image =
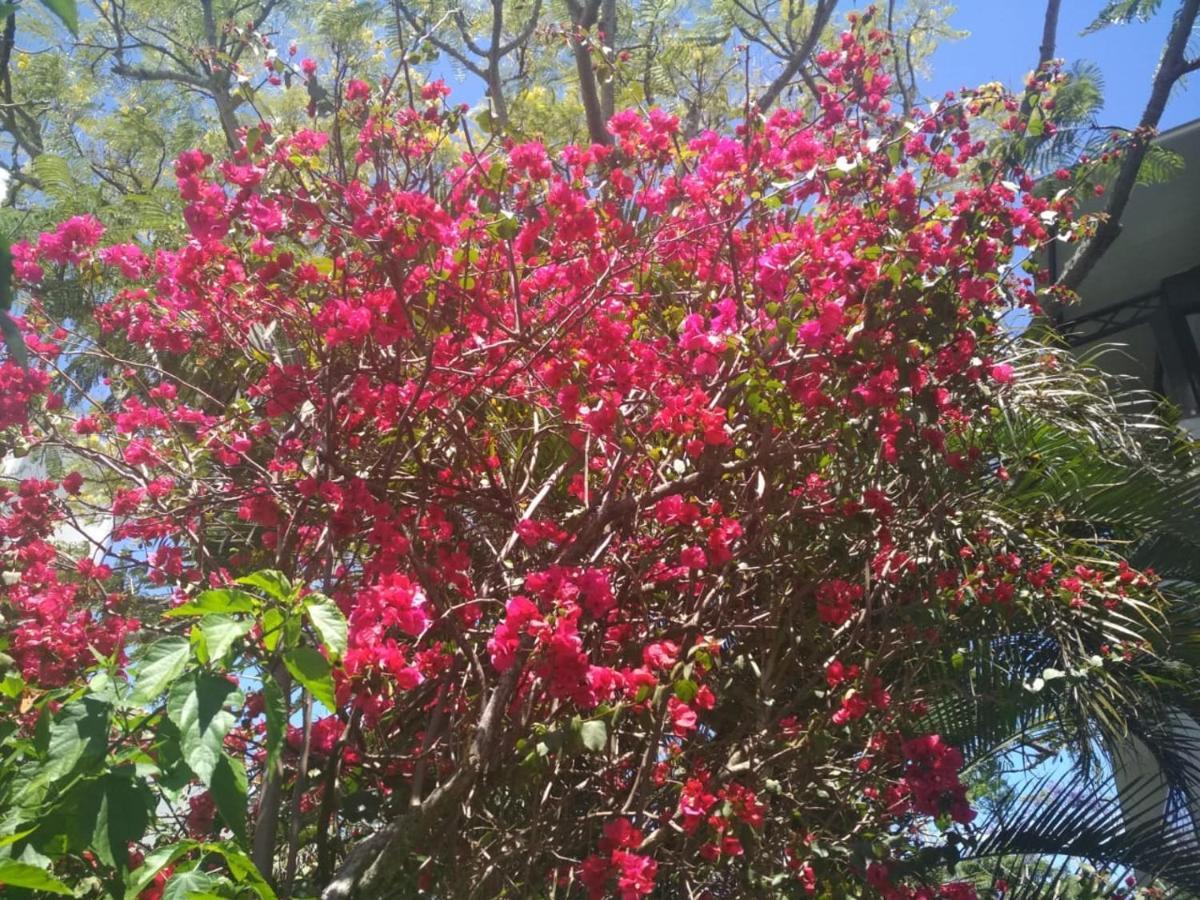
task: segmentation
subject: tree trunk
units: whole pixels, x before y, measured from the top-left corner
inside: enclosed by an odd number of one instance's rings
[[[604,55],[609,65],[605,80],[600,85],[601,108],[606,122],[615,114],[615,97],[616,79],[615,75],[617,30],[617,19],[616,0],[602,0],[600,23],[600,28],[603,33],[602,43],[606,50]]]
[[[585,35],[596,23],[601,0],[587,0],[586,8],[577,0],[566,0],[574,32],[571,38],[572,50],[575,60],[582,102],[590,140],[596,144],[608,145],[612,143],[612,138],[607,129],[607,121],[598,89],[590,53],[587,46]]]
[[[217,84],[214,76],[214,84],[212,88],[212,96],[217,109],[220,123],[229,148],[235,151],[240,147],[240,141],[238,131],[240,125],[235,111],[236,105],[227,90],[227,85]]]
[[[487,89],[486,94],[489,100],[493,121],[500,132],[506,132],[509,124],[509,115],[500,72],[498,59],[490,59],[487,71]]]

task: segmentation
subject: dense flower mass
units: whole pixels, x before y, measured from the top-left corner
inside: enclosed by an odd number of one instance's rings
[[[407,109],[382,88],[351,80],[343,114],[358,134],[252,132],[231,160],[189,151],[175,162],[188,236],[175,247],[105,246],[99,222],[76,218],[14,252],[40,361],[32,371],[0,366],[0,424],[72,470],[59,482],[30,479],[0,498],[0,588],[13,658],[30,692],[79,682],[98,664],[124,679],[128,650],[156,633],[187,636],[201,652],[196,682],[229,707],[213,756],[190,759],[183,782],[213,789],[181,801],[188,834],[255,831],[255,862],[272,861],[280,796],[292,797],[310,835],[314,891],[341,878],[379,896],[416,883],[447,897],[469,885],[487,896],[554,886],[588,896],[778,895],[972,897],[969,885],[907,885],[908,823],[971,821],[959,752],[936,733],[922,679],[967,628],[997,633],[1047,609],[1096,625],[1148,587],[1144,575],[1096,560],[1074,570],[988,510],[986,498],[1004,490],[986,427],[1015,372],[998,357],[998,315],[1014,303],[1036,307],[1033,282],[1005,274],[1016,252],[1069,228],[1070,198],[1043,198],[1023,173],[1004,171],[970,126],[1013,102],[997,93],[956,98],[904,121],[889,114],[885,65],[865,31],[825,53],[818,105],[684,141],[671,115],[618,113],[611,147],[459,146],[459,114],[436,89]],[[87,340],[56,329],[37,299],[55,283],[74,279],[90,296],[98,331]],[[116,543],[71,560],[50,534],[65,515],[112,516]],[[55,403],[54,379],[81,357],[102,368],[105,389]],[[145,720],[113,739],[166,760],[173,732]],[[219,768],[245,765],[250,801],[231,813]],[[135,668],[148,713],[162,714],[147,684],[178,664]],[[141,583],[140,615],[165,615],[148,635],[121,608]],[[345,852],[373,832],[388,836],[371,857]],[[243,698],[227,671],[266,682]]]

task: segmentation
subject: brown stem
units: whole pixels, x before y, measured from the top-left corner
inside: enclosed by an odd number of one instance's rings
[[[288,849],[285,869],[284,892],[290,895],[295,877],[296,863],[299,846],[300,822],[302,816],[301,806],[307,773],[311,747],[312,715],[312,696],[306,689],[304,693],[303,722],[303,741],[296,781],[293,791],[291,816],[289,824]]]
[[[837,4],[837,0],[818,0],[811,27],[800,46],[794,49],[783,70],[772,82],[760,96],[756,102],[759,112],[766,112],[801,71],[815,48]]]
[[[280,757],[273,768],[263,773],[263,783],[254,830],[252,849],[252,860],[264,877],[270,879],[273,869],[276,844],[278,819],[283,795],[282,791],[283,765]],[[290,675],[281,663],[277,663],[273,671],[273,675],[286,701],[290,694],[291,684]]]
[[[496,686],[479,720],[465,760],[449,779],[433,790],[420,804],[356,846],[347,857],[338,873],[321,894],[322,900],[348,900],[352,898],[380,898],[399,896],[396,880],[411,859],[411,852],[446,816],[467,793],[483,770],[485,762],[494,752],[498,743],[505,711],[517,686],[524,659],[518,659]]]

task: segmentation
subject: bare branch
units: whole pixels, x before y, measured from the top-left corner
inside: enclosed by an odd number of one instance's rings
[[[164,69],[151,69],[119,63],[113,66],[113,73],[123,77],[127,77],[135,80],[149,82],[171,82],[188,85],[207,92],[212,87],[209,80],[186,72]]]
[[[813,20],[805,39],[794,51],[781,72],[760,96],[756,103],[759,110],[764,112],[772,106],[779,96],[798,75],[810,57],[827,25],[837,4],[837,0],[818,0],[813,16]]]

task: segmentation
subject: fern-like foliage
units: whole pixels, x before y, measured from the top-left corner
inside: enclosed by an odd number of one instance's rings
[[[1127,24],[1135,21],[1142,22],[1146,21],[1155,15],[1161,7],[1161,0],[1109,0],[1091,24],[1084,30],[1083,34],[1089,34],[1115,24]]]
[[[976,828],[976,834],[958,843],[959,859],[991,862],[990,875],[994,879],[1012,880],[1017,861],[1041,860],[1047,863],[1035,879],[1015,877],[1005,898],[1029,900],[1059,896],[1060,886],[1077,876],[1083,864],[1111,876],[1098,884],[1096,896],[1114,896],[1125,886],[1118,877],[1132,872],[1144,884],[1159,883],[1174,897],[1200,895],[1200,848],[1191,819],[1156,779],[1150,777],[1119,791],[1112,776],[1093,777],[1086,773],[1049,774],[1032,781]]]

